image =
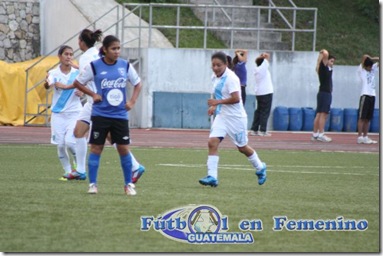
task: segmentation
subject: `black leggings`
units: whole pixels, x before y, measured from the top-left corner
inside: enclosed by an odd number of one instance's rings
[[[255,111],[254,112],[254,116],[252,125],[251,130],[256,131],[260,130],[262,132],[266,132],[268,119],[270,115],[271,107],[272,103],[272,99],[273,93],[265,95],[257,96],[256,97],[257,107]]]

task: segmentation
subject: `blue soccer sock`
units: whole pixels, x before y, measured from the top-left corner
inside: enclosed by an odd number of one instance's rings
[[[102,156],[92,153],[89,154],[88,163],[89,181],[91,183],[97,183],[97,179],[99,166],[100,158]]]
[[[120,156],[120,159],[121,165],[123,172],[125,185],[127,185],[130,183],[132,183],[132,159],[130,153],[126,154],[128,155]]]

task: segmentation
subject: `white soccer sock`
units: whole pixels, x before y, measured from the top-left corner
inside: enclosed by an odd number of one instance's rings
[[[65,145],[58,145],[57,148],[58,156],[63,168],[65,172],[66,173],[70,173],[72,171],[70,163],[70,161],[67,150],[66,149]]]
[[[73,167],[77,165],[77,161],[76,152],[75,153],[76,149],[76,144],[74,143],[67,143],[67,148],[71,154],[73,158]]]
[[[81,173],[85,173],[86,171],[86,164],[87,150],[88,146],[87,144],[87,140],[84,136],[83,138],[76,138],[76,154],[77,168],[77,172]]]
[[[258,170],[261,170],[264,166],[258,156],[256,152],[254,150],[254,153],[249,157],[248,158],[248,159],[251,163],[254,168]]]
[[[218,176],[218,168],[219,156],[213,155],[209,155],[208,158],[207,163],[208,175],[214,177],[216,180]]]
[[[134,171],[138,169],[140,165],[136,159],[131,151],[130,152],[132,163],[132,171]]]

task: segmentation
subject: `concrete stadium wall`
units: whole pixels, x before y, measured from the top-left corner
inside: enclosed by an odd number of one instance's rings
[[[72,3],[70,0],[62,0],[58,1],[46,0],[40,0],[40,14],[41,23],[40,21],[41,39],[41,51],[42,55],[46,55],[61,45],[72,36],[79,32],[91,22],[84,17]],[[73,47],[77,47],[78,43],[78,38],[76,37],[67,43]],[[51,54],[55,56],[55,53]]]
[[[185,49],[169,49],[149,48],[142,50],[142,71],[141,75],[143,86],[143,90],[139,100],[130,117],[132,127],[148,128],[153,127],[154,114],[153,105],[155,92],[190,93],[190,97],[196,97],[193,104],[206,106],[206,101],[201,102],[201,95],[211,92],[211,68],[210,59],[215,50]],[[271,63],[270,70],[275,90],[273,99],[272,110],[277,106],[294,107],[316,107],[316,95],[318,91],[319,83],[315,68],[318,52],[271,52]],[[333,80],[334,86],[332,108],[358,108],[361,86],[356,74],[358,62],[353,66],[334,66]],[[249,98],[246,107],[249,117],[249,124],[251,124],[254,107],[254,77],[253,72],[255,65],[254,60],[262,52],[250,50],[247,66],[248,74],[248,82],[247,93]],[[379,74],[376,74],[377,94],[375,107],[379,109]],[[168,106],[164,107],[163,112],[171,119]],[[206,111],[195,117],[207,119]],[[170,93],[169,100],[165,105],[174,104]],[[272,115],[268,122],[269,129],[272,129]],[[233,50],[223,50],[228,54],[233,56]],[[122,54],[128,59],[129,49]],[[156,114],[161,113],[161,109],[155,109]],[[176,103],[173,108],[180,107]],[[162,108],[157,103],[156,108]],[[200,94],[197,98],[194,94]]]

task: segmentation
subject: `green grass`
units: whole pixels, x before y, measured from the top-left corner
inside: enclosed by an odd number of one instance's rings
[[[318,7],[316,46],[315,44],[316,52],[324,48],[329,50],[337,59],[335,64],[344,65],[358,65],[364,53],[373,56],[379,56],[380,42],[379,31],[379,2],[374,0],[360,0],[356,1],[342,0],[333,1],[313,0],[293,0],[298,7]],[[199,30],[183,30],[180,35],[180,48],[203,48],[203,31]],[[176,13],[175,8],[154,8],[153,23],[159,25],[176,25]],[[295,51],[312,51],[312,33],[296,33],[296,39]],[[297,12],[297,28],[304,29],[313,28],[313,16],[312,12]],[[182,8],[181,25],[190,25],[201,26],[202,22],[188,9]],[[207,48],[221,49],[227,47],[213,35],[209,32],[207,42]],[[147,3],[151,2],[156,3],[177,3],[177,0],[116,0],[120,3],[128,2],[133,3],[142,2]],[[174,29],[165,29],[160,31],[175,45],[176,38]],[[282,20],[278,15],[273,15],[273,22],[277,28],[285,28]],[[291,46],[291,33],[282,32],[282,40]],[[285,0],[274,0],[277,6],[292,6]],[[255,4],[268,6],[268,0],[258,0],[253,3]],[[290,21],[292,22],[292,11],[283,11]],[[146,7],[143,13],[143,18],[148,20],[148,11]]]
[[[268,164],[268,181],[262,187],[257,184],[254,172],[246,159],[234,150],[221,150],[219,178],[220,184],[217,188],[203,187],[198,184],[198,179],[205,176],[206,150],[186,149],[133,148],[134,155],[146,166],[147,171],[137,184],[137,197],[126,197],[123,192],[123,180],[116,151],[111,147],[106,148],[102,156],[99,174],[99,194],[87,195],[87,181],[58,181],[62,173],[54,146],[31,145],[0,145],[2,178],[0,182],[1,220],[0,251],[9,252],[376,252],[380,251],[379,240],[379,154],[290,151],[258,151],[259,157]],[[207,204],[215,206],[224,215],[228,216],[230,232],[239,232],[238,223],[244,219],[259,219],[263,221],[263,231],[252,232],[255,242],[248,245],[197,245],[182,243],[169,239],[152,229],[145,232],[140,230],[140,216],[157,216],[168,211],[189,204]],[[341,215],[346,219],[368,219],[368,230],[348,232],[323,232],[273,231],[273,216],[286,216],[290,219],[334,219]]]
[[[317,36],[316,50],[319,50],[324,48],[329,50],[337,59],[335,64],[344,65],[358,65],[364,53],[373,56],[379,56],[380,50],[379,22],[373,14],[366,15],[360,8],[355,1],[339,0],[334,1],[312,0],[294,0],[295,4],[300,7],[318,7]],[[379,5],[378,1],[368,0],[369,8],[379,10]],[[297,46],[297,50],[304,48],[305,42],[303,39]]]
[[[200,29],[181,29],[179,32],[179,48],[204,48],[204,31]],[[162,25],[173,26],[177,25],[176,21],[177,13],[177,9],[173,7],[154,7],[153,10],[152,20],[154,25]],[[194,14],[190,8],[180,8],[180,26],[196,26],[203,27],[203,22],[198,19]],[[211,33],[207,32],[206,48],[222,49],[226,47],[224,43]],[[175,47],[176,45],[176,29],[164,29],[160,28],[159,29]],[[142,7],[142,18],[147,21],[149,21],[149,7]],[[146,1],[131,0],[127,1],[123,0],[119,0],[116,2],[123,3],[142,3]],[[174,0],[169,0],[167,1],[161,1],[168,3],[178,3]],[[139,10],[134,13],[139,16]]]

